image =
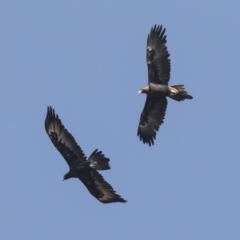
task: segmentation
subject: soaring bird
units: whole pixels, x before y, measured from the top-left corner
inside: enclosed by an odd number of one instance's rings
[[[182,101],[186,99],[192,99],[193,97],[188,94],[183,85],[167,86],[170,79],[170,63],[169,54],[166,46],[166,42],[165,27],[163,30],[162,24],[160,27],[156,25],[152,27],[147,39],[147,45],[146,58],[148,69],[148,85],[140,90],[138,93],[143,93],[147,94],[145,105],[141,114],[137,134],[142,142],[150,145],[148,146],[154,145],[154,141],[156,138],[156,134],[158,130],[164,119],[167,106],[167,97],[177,101]]]
[[[47,108],[47,113],[45,121],[45,128],[48,135],[53,144],[58,150],[66,161],[69,166],[69,172],[64,175],[62,181],[71,178],[79,178],[93,196],[101,202],[103,203],[122,202],[122,203],[127,202],[122,197],[115,192],[111,185],[104,180],[102,176],[97,170],[105,170],[110,169],[109,159],[105,157],[103,153],[97,149],[93,151],[89,158],[87,159],[83,152],[81,148],[76,142],[74,138],[68,131],[61,122],[61,121],[57,114],[55,114],[55,111],[51,106]]]

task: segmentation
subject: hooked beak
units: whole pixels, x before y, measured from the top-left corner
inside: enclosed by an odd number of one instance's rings
[[[138,94],[142,93],[142,89],[138,91]]]

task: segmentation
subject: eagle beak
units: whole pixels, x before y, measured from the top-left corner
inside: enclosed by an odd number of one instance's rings
[[[62,178],[62,182],[63,181],[66,179]]]
[[[138,94],[142,93],[142,89],[138,91]]]

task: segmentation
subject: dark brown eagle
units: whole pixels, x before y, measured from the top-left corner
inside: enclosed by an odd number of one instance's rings
[[[91,194],[102,203],[123,202],[127,202],[115,192],[111,185],[104,180],[101,174],[99,174],[97,170],[105,170],[110,169],[109,163],[109,159],[104,156],[101,151],[96,150],[92,153],[88,159],[87,159],[82,150],[73,137],[67,130],[64,126],[52,107],[48,107],[45,122],[45,128],[47,133],[55,147],[56,147],[66,161],[69,166],[69,172],[63,176],[63,180],[71,178],[79,178],[83,183]]]
[[[154,139],[156,138],[156,134],[160,126],[163,122],[167,106],[167,96],[177,101],[182,101],[186,99],[192,99],[193,97],[188,94],[185,89],[183,85],[167,86],[170,78],[170,63],[169,54],[166,45],[167,39],[166,41],[165,29],[161,26],[154,25],[156,26],[152,27],[147,39],[147,49],[146,58],[148,69],[148,85],[140,90],[139,93],[143,93],[147,94],[145,105],[141,115],[137,134],[142,142],[150,145],[148,146],[154,145]]]

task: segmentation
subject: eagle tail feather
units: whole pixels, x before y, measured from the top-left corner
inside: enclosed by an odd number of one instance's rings
[[[110,160],[103,155],[101,151],[99,151],[96,149],[91,155],[88,160],[89,164],[90,162],[89,166],[97,170],[106,170],[110,169],[109,161]]]
[[[187,91],[185,89],[184,85],[175,85],[170,87],[169,86],[170,93],[169,97],[173,99],[174,100],[178,101],[182,101],[186,99],[193,99],[193,97],[187,93]]]

